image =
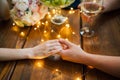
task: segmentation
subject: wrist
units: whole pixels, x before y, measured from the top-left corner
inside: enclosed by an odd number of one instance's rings
[[[31,48],[25,48],[27,49],[23,49],[23,52],[25,59],[31,59],[33,55],[33,49]]]

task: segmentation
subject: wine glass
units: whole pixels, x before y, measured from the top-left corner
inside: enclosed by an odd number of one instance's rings
[[[65,17],[62,15],[61,14],[59,11],[61,8],[64,8],[72,4],[75,0],[40,0],[40,2],[47,6],[51,9],[55,9],[55,15],[51,18],[51,22],[54,24],[60,25],[64,23],[67,19],[67,17]]]
[[[81,6],[82,18],[83,23],[82,26],[83,26],[81,30],[80,29],[80,34],[85,37],[92,37],[94,34],[95,33],[91,28],[94,20],[93,20],[95,16],[99,14],[102,10],[103,6],[102,8],[103,4],[103,0],[82,0]]]

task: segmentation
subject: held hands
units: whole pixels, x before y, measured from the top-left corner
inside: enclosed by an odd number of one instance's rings
[[[31,49],[30,59],[40,59],[45,58],[49,56],[57,53],[61,51],[59,50],[63,50],[62,49],[61,45],[58,40],[50,40],[37,46],[32,48]]]
[[[60,39],[59,42],[63,45],[63,49],[61,50],[59,54],[60,54],[63,60],[65,60],[75,62],[82,63],[84,59],[86,53],[78,46],[66,40],[62,39]]]
[[[30,49],[31,53],[29,56],[30,59],[42,59],[55,54],[58,53],[59,53],[59,54],[63,60],[65,60],[75,62],[82,62],[83,58],[84,60],[85,53],[80,47],[70,42],[63,39],[58,39],[60,40],[51,40],[41,44]]]

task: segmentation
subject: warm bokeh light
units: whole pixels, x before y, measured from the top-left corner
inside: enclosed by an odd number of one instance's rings
[[[54,32],[53,28],[51,31],[52,32]]]
[[[11,24],[14,26],[15,26],[15,23]]]
[[[42,26],[43,25],[46,23],[42,22]]]
[[[67,37],[65,40],[69,41],[69,39]]]
[[[68,28],[70,28],[70,24],[68,24],[64,25]]]
[[[19,32],[19,28],[15,25],[12,27],[12,31]]]
[[[52,14],[55,14],[56,12],[56,10],[54,8],[52,11]]]
[[[74,79],[76,80],[82,80],[82,78],[81,77],[77,77],[77,78]]]
[[[34,28],[34,30],[37,30],[37,28]]]
[[[72,32],[73,35],[75,35],[75,32]]]
[[[41,42],[44,42],[44,39],[41,39]]]
[[[20,32],[20,36],[23,37],[25,37],[25,33],[24,32]]]
[[[42,60],[37,60],[35,63],[36,66],[42,68],[44,65],[44,61]]]
[[[71,14],[75,13],[74,9],[72,8],[70,8],[69,14]]]
[[[59,34],[58,33],[57,38],[61,38],[61,35]]]
[[[47,33],[46,29],[45,31],[44,29],[44,33]]]

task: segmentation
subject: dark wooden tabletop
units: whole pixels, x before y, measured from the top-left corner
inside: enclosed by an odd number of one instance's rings
[[[52,56],[50,57],[45,59],[39,60],[26,60],[10,61],[0,62],[0,80],[120,80],[112,76],[89,66],[84,65],[61,60],[62,59],[56,60],[54,56]],[[93,54],[108,55],[120,56],[120,10],[115,11],[103,14],[97,17],[93,28],[95,31],[95,36],[91,38],[84,38],[79,35],[80,27],[81,26],[80,15],[79,10],[76,10],[74,14],[68,14],[68,11],[63,11],[63,15],[68,16],[68,22],[66,22],[70,24],[70,30],[71,32],[75,32],[75,34],[68,34],[67,37],[65,37],[65,35],[63,32],[61,33],[63,37],[64,38],[67,38],[72,42],[78,45],[81,45],[84,50]],[[13,24],[12,20],[8,20],[10,21],[0,22],[0,48],[25,48],[32,47],[40,43],[41,43],[42,39],[48,40],[51,39],[55,39],[60,29],[64,28],[64,25],[60,26],[53,25],[51,22],[49,25],[50,26],[45,28],[45,25],[41,25],[39,29],[35,30],[33,29],[36,27],[30,27],[20,28],[16,31],[17,30],[13,30],[15,26],[11,25]],[[50,32],[49,29],[51,30],[52,29],[57,32],[54,32],[56,33],[48,33],[49,37],[45,38],[45,36],[43,30],[45,30],[45,29],[49,31]],[[26,33],[24,37],[20,36],[21,31],[22,32]],[[45,19],[41,21],[43,22],[47,21]]]

